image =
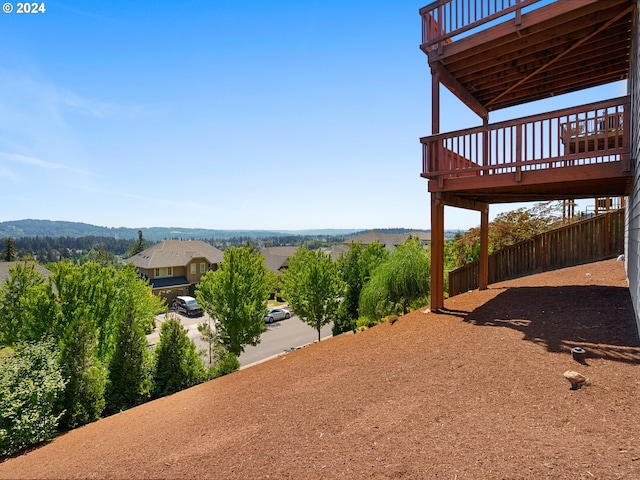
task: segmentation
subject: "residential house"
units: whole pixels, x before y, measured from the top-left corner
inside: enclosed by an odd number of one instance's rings
[[[136,267],[141,275],[149,280],[154,294],[161,296],[169,303],[176,297],[180,295],[189,295],[193,293],[193,288],[208,271],[215,271],[223,260],[224,256],[222,251],[202,241],[191,241],[165,240],[129,258],[126,262],[131,263]]]

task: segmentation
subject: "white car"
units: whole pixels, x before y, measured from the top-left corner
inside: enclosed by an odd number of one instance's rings
[[[264,318],[265,322],[269,324],[283,319],[289,319],[291,315],[289,311],[279,308],[271,307],[268,310],[268,314]]]

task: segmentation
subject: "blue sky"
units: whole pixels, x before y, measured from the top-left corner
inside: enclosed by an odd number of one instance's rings
[[[0,221],[28,218],[75,221],[115,227],[169,226],[232,229],[378,228],[383,227],[430,228],[428,182],[420,177],[421,159],[420,137],[430,134],[430,75],[426,57],[419,49],[421,26],[418,11],[423,1],[293,1],[185,0],[178,2],[111,1],[106,2],[84,1],[46,1],[44,14],[0,13]],[[479,124],[478,118],[444,92],[442,132]],[[556,98],[537,108],[541,111],[625,94],[618,84],[581,97]],[[444,225],[450,229],[467,229],[480,223],[478,213],[447,208]],[[523,110],[492,113],[491,122],[534,112]],[[492,214],[519,206],[491,207]]]

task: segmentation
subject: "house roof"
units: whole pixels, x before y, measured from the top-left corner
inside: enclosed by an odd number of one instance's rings
[[[149,279],[149,283],[150,283],[153,289],[173,287],[182,286],[186,286],[190,285],[190,283],[185,276],[180,276],[178,277],[171,277],[155,278]]]
[[[350,247],[346,244],[337,244],[339,245],[334,245],[330,247],[324,248],[322,249],[325,253],[330,255],[333,260],[338,260],[340,256],[344,253],[348,252],[349,248]]]
[[[272,247],[264,248],[261,253],[265,259],[265,266],[278,275],[283,267],[287,266],[287,261],[296,251],[300,247],[288,246],[283,246],[279,247]],[[333,260],[337,260],[342,253],[348,251],[348,245],[344,244],[340,244],[327,247],[321,249],[324,253],[329,254]]]
[[[13,261],[15,262],[0,262],[0,286],[2,286],[6,280],[10,277],[9,269],[19,263],[24,263],[20,262]],[[44,278],[48,278],[51,272],[42,266],[36,263],[36,269]]]
[[[268,269],[277,274],[280,273],[280,269],[285,266],[288,259],[294,254],[298,247],[290,246],[280,246],[278,247],[269,247],[261,250],[261,254],[265,259],[265,264]]]
[[[353,243],[362,243],[364,246],[377,241],[390,250],[394,250],[396,246],[403,244],[410,236],[418,238],[421,242],[426,244],[431,242],[431,232],[415,231],[406,233],[396,234],[380,232],[375,230],[372,230],[363,234],[351,237],[345,241],[346,244]]]
[[[127,259],[127,263],[133,263],[136,267],[145,269],[165,267],[175,267],[188,265],[190,261],[196,258],[205,258],[209,263],[214,264],[222,262],[224,258],[223,252],[207,243],[202,241],[191,241],[165,240]]]

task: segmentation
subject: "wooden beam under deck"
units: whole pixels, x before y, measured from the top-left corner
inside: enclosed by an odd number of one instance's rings
[[[481,212],[488,209],[488,204],[486,203],[471,199],[462,196],[441,192],[436,193],[436,198],[444,205],[453,207],[466,209],[473,210]]]
[[[492,203],[501,203],[578,198],[591,198],[599,196],[625,196],[629,194],[632,180],[632,172],[624,172],[620,162],[605,163],[552,169],[515,172],[500,174],[443,179],[441,188],[436,178],[429,181],[429,192],[442,192],[443,198],[463,198],[469,202]]]

